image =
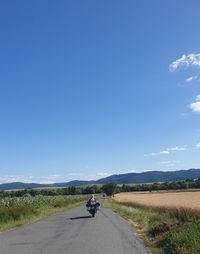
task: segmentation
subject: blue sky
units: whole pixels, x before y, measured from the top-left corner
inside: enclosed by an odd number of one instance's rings
[[[196,0],[184,1],[179,0],[171,1],[149,0],[131,1],[105,0],[41,1],[11,1],[0,2],[0,169],[0,182],[22,181],[31,182],[57,182],[75,179],[96,179],[113,173],[138,172],[149,170],[167,170],[186,169],[200,166],[200,47],[199,16],[200,2]]]

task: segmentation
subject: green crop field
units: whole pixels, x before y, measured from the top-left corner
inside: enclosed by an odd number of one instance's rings
[[[4,230],[24,224],[49,215],[59,211],[62,211],[75,205],[80,203],[87,199],[87,196],[83,195],[63,196],[44,196],[40,195],[34,196],[30,196],[29,194],[21,197],[0,197],[0,231]]]

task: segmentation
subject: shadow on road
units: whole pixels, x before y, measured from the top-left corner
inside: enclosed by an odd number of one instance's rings
[[[82,219],[91,218],[93,216],[82,216],[78,217],[74,217],[67,219],[70,220],[68,219],[73,220],[77,220]]]

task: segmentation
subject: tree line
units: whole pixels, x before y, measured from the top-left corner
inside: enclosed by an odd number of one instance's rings
[[[168,182],[163,182],[159,183],[155,182],[155,183],[142,184],[138,184],[132,185],[124,184],[119,188],[119,192],[125,192],[144,191],[149,191],[168,190],[178,190],[196,188],[200,188],[200,178],[198,179],[189,179],[180,181]]]
[[[186,189],[195,188],[200,188],[200,179],[189,179],[181,181],[171,182],[152,183],[140,184],[125,184],[121,185],[113,183],[110,183],[102,185],[75,186],[56,188],[32,189],[17,190],[7,191],[0,191],[0,197],[20,197],[29,195],[34,196],[41,195],[46,196],[69,195],[95,194],[105,193],[110,196],[116,193],[124,192],[147,191],[170,190]]]

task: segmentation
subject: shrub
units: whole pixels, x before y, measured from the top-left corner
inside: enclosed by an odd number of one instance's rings
[[[169,254],[169,253],[174,254],[187,254],[185,253],[194,254],[199,254],[200,252],[200,240],[199,242],[200,236],[200,223],[192,223],[192,224],[187,227],[188,228],[174,230],[168,233],[167,234],[164,240],[160,244],[164,251],[164,253]]]

